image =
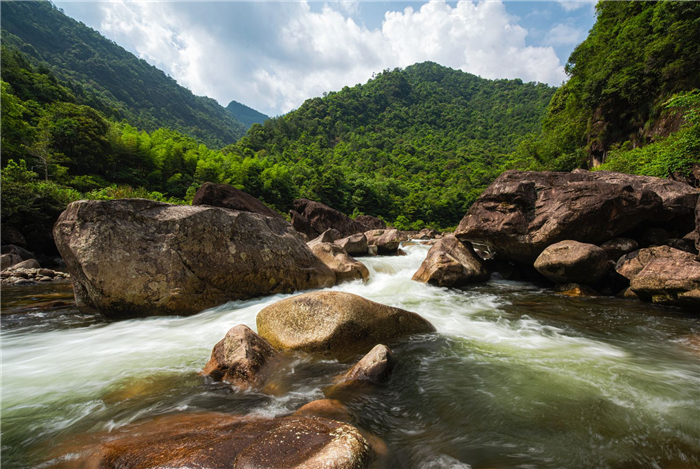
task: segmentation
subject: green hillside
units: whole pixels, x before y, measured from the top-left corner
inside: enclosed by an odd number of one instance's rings
[[[700,2],[600,2],[597,6],[597,20],[588,37],[572,53],[566,68],[570,78],[555,94],[543,125],[543,132],[538,138],[523,145],[519,153],[543,167],[566,170],[579,166],[596,166],[604,162],[608,168],[666,177],[675,172],[688,172],[693,162],[699,163],[697,134],[686,125],[682,128],[684,113],[698,101],[691,99],[669,101],[674,95],[700,88]],[[673,141],[685,140],[689,147],[666,140],[673,133]],[[685,136],[674,135],[681,131]]]
[[[106,117],[117,120],[125,119],[132,125],[149,132],[164,126],[179,131],[213,147],[221,147],[235,141],[243,135],[247,128],[215,101],[209,98],[196,96],[160,71],[85,25],[70,18],[46,1],[3,2],[1,23],[3,46],[11,50],[19,50],[28,56],[33,63],[47,65],[56,77],[65,81],[69,89],[87,104],[103,113]]]
[[[226,108],[227,111],[231,113],[234,117],[248,128],[256,123],[261,124],[270,117],[236,101],[231,101]]]

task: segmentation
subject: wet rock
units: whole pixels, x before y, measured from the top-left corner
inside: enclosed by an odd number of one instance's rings
[[[256,387],[262,383],[261,371],[265,366],[277,353],[269,343],[245,325],[237,325],[229,330],[224,338],[216,344],[212,351],[211,358],[204,368],[202,374],[210,377],[216,381],[223,381],[243,389]]]
[[[604,250],[608,256],[609,259],[616,262],[621,256],[639,249],[639,244],[635,240],[628,238],[614,238],[608,241],[607,241],[600,245],[600,248]]]
[[[439,240],[428,252],[427,256],[413,277],[414,280],[443,287],[457,287],[472,283],[478,283],[488,281],[490,277],[490,273],[486,268],[483,261],[474,251],[471,244],[462,242],[450,235]]]
[[[61,272],[54,271],[50,269],[40,268],[30,268],[32,269],[21,268],[16,265],[2,272],[2,285],[13,284],[24,284],[33,283],[33,281],[40,281],[44,282],[53,281],[64,281],[70,277],[69,274]],[[21,279],[26,279],[31,282],[16,282]]]
[[[267,216],[283,219],[281,215],[267,206],[259,200],[243,191],[229,185],[206,182],[196,192],[191,205],[205,205],[261,214]]]
[[[355,233],[362,232],[366,229],[364,226],[340,212],[324,204],[306,199],[301,198],[294,201],[294,210],[306,218],[315,232],[322,233],[331,228],[338,230],[342,236],[348,236]]]
[[[559,284],[555,286],[555,291],[562,295],[574,297],[586,297],[599,296],[599,293],[590,287],[586,285],[574,283],[569,283],[565,284]]]
[[[641,300],[661,304],[695,307],[700,306],[700,264],[695,255],[667,246],[656,246],[658,247],[644,248],[624,256],[617,262],[616,271],[630,280],[630,288]]]
[[[374,453],[368,442],[356,428],[346,423],[319,417],[293,416],[269,419],[214,413],[193,413],[158,417],[144,423],[130,425],[116,431],[111,440],[104,443],[91,453],[87,466],[105,469],[127,469],[165,467],[231,468],[236,469],[250,468],[343,469],[360,469],[369,467],[374,458]]]
[[[462,220],[455,233],[458,239],[486,244],[501,258],[527,263],[534,261],[545,248],[560,241],[569,240],[598,244],[620,235],[646,221],[664,221],[689,215],[698,201],[698,192],[684,183],[657,178],[601,171],[575,171],[571,173],[506,171],[497,178],[476,201]]]
[[[534,266],[540,273],[555,283],[570,283],[593,284],[599,281],[607,274],[610,267],[607,252],[596,245],[567,240],[552,245],[545,249],[535,261]]]
[[[291,219],[291,223],[294,229],[301,234],[305,236],[308,240],[312,240],[319,236],[319,233],[315,231],[306,217],[292,210],[290,212]]]
[[[362,382],[376,384],[380,384],[387,381],[390,377],[395,364],[395,359],[391,350],[386,345],[378,344],[356,364],[347,372],[342,375],[337,381],[346,384],[354,384]]]
[[[257,316],[257,327],[259,334],[270,342],[274,347],[290,350],[298,350],[330,356],[341,359],[365,352],[377,344],[386,343],[407,335],[431,332],[435,330],[430,323],[417,314],[397,308],[379,304],[353,294],[334,291],[322,291],[303,294],[286,299],[264,308]]]
[[[360,280],[367,281],[369,277],[369,271],[365,265],[352,257],[341,247],[335,244],[326,242],[324,243],[318,243],[310,242],[309,246],[314,254],[327,266],[335,273],[336,279],[336,284],[348,281]]]
[[[399,247],[401,240],[398,230],[392,229],[388,230],[373,230],[365,232],[365,235],[367,239],[368,246],[377,246],[378,254],[394,254]]]
[[[374,245],[368,245],[367,248],[367,255],[372,256],[377,256],[378,254],[378,246]]]
[[[355,221],[359,223],[365,227],[363,231],[366,231],[376,229],[386,229],[387,227],[386,223],[382,220],[376,217],[368,215],[360,215],[355,218]]]
[[[13,245],[3,245],[1,249],[1,254],[14,254],[18,256],[23,260],[35,259],[36,258],[32,253],[25,249],[19,246]]]
[[[352,256],[361,255],[366,255],[368,246],[367,239],[364,233],[358,233],[344,238],[340,239],[334,241],[337,245],[343,248],[348,254]]]
[[[432,229],[428,228],[421,229],[415,238],[418,239],[422,240],[435,239],[438,234],[439,234],[437,230]]]
[[[7,269],[23,262],[22,258],[18,255],[13,253],[6,254],[2,254],[0,257],[0,261],[1,271]]]
[[[204,309],[234,300],[334,285],[335,275],[309,249],[284,220],[259,214],[205,206],[180,206],[139,199],[123,199],[107,201],[80,201],[72,203],[60,216],[54,228],[56,244],[71,273],[78,306],[82,311],[99,311],[111,319],[158,315],[192,315]]]
[[[349,422],[352,417],[347,407],[342,404],[339,400],[333,399],[320,399],[308,403],[297,410],[293,415],[296,416],[314,416],[326,418],[343,422]]]

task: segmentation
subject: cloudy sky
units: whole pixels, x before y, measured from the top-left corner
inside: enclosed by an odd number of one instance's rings
[[[279,115],[298,107],[305,99],[367,81],[374,72],[429,60],[487,78],[518,78],[558,85],[565,80],[564,66],[572,49],[585,38],[595,19],[594,4],[589,1],[479,1],[379,2],[349,1],[327,2],[300,0],[271,2],[264,1],[212,2],[159,1],[139,2],[113,1],[95,2],[57,1],[56,5],[72,17],[83,22],[165,72],[196,94],[210,96],[225,106],[234,99],[269,115]]]

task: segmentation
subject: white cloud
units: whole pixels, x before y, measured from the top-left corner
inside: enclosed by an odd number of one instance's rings
[[[545,35],[543,43],[554,46],[569,45],[577,45],[585,39],[586,33],[581,29],[564,24],[557,24]]]
[[[594,7],[598,0],[556,0],[565,11],[571,11],[579,9],[585,7],[589,7],[593,6]]]
[[[197,94],[213,97],[224,105],[233,99],[272,115],[286,112],[300,105],[305,99],[365,81],[374,73],[387,68],[402,67],[428,60],[489,78],[520,78],[526,81],[538,81],[558,85],[565,79],[564,70],[553,48],[526,46],[527,31],[518,24],[518,19],[508,15],[502,3],[461,1],[452,6],[440,0],[434,0],[415,10],[410,7],[401,12],[387,12],[380,29],[370,29],[356,22],[351,15],[357,13],[357,3],[343,2],[315,8],[305,1],[290,3],[218,3],[214,4],[170,3],[104,3],[100,31],[160,68]],[[552,30],[553,36],[567,31]]]

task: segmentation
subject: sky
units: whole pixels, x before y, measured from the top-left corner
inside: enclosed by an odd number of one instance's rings
[[[130,2],[118,0],[97,2],[55,1],[66,14],[84,23],[169,75],[196,94],[211,97],[224,106],[235,100],[271,116],[280,115],[298,107],[307,99],[366,82],[375,72],[430,61],[490,79],[515,78],[558,86],[566,79],[564,67],[571,51],[586,37],[595,20],[595,4],[590,1],[456,1],[432,0],[427,2],[381,1],[234,1],[230,2],[152,1]]]

